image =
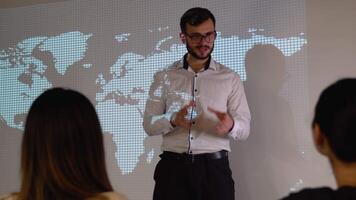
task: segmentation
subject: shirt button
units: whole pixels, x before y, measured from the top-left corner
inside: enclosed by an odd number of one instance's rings
[[[192,123],[194,126],[195,122],[195,121],[193,121]]]
[[[194,152],[191,151],[188,153],[192,154]]]
[[[190,137],[191,140],[195,139],[193,138],[195,137]]]
[[[196,89],[193,91],[197,92],[199,90]]]
[[[198,77],[198,75],[195,75],[195,77]]]

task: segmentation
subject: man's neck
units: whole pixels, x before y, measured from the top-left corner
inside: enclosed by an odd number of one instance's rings
[[[336,180],[338,187],[347,186],[349,186],[356,187],[356,163],[348,163],[342,162],[338,160],[333,160],[335,161],[331,161],[332,163],[333,170]]]
[[[206,63],[209,59],[209,57],[205,59],[197,59],[191,55],[189,53],[187,56],[186,62],[187,61],[189,65],[193,70],[193,71],[198,72],[203,68],[205,67]]]

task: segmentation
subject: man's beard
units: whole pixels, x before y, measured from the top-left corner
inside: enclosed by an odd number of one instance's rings
[[[186,43],[186,46],[188,53],[196,59],[203,60],[209,57],[210,57],[211,54],[214,48],[214,43],[212,46],[209,53],[205,56],[204,57],[200,56],[194,52],[194,51],[188,43]],[[202,46],[197,46],[197,48],[201,47]],[[204,46],[207,47],[209,48],[209,46]]]

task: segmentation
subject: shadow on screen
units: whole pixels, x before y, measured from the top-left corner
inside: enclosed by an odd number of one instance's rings
[[[298,152],[292,112],[291,107],[281,94],[284,85],[288,77],[285,68],[285,57],[274,45],[257,45],[247,52],[246,59],[246,65],[247,79],[245,83],[245,89],[252,117],[250,137],[246,141],[240,142],[232,146],[232,154],[237,156],[231,156],[233,165],[236,176],[236,194],[239,199],[275,199],[283,195],[288,193],[299,185],[302,180],[300,176],[297,163],[302,158]]]

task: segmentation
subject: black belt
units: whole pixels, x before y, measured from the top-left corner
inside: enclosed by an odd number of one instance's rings
[[[172,152],[168,151],[164,151],[160,156],[161,158],[168,159],[180,160],[186,162],[192,163],[197,160],[214,160],[221,159],[227,157],[228,157],[228,151],[224,150],[221,150],[221,151],[210,153],[197,154],[179,153]]]

